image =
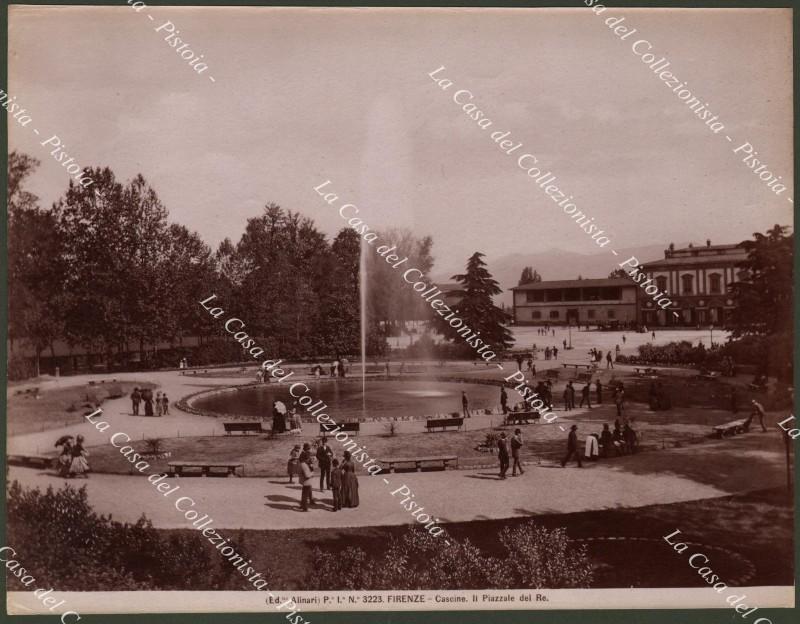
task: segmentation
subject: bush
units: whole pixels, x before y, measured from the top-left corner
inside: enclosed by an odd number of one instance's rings
[[[163,439],[159,438],[148,438],[144,440],[148,454],[155,455],[160,455],[163,451]]]
[[[55,492],[51,486],[44,494],[38,489],[23,489],[15,480],[7,491],[8,543],[17,551],[17,557],[36,579],[37,587],[53,587],[57,590],[66,591],[187,590],[253,589],[252,585],[196,531],[165,534],[154,528],[143,515],[136,523],[121,523],[95,513],[90,507],[85,486],[78,490],[68,485]],[[29,589],[21,585],[16,577],[8,576],[10,589]],[[237,548],[243,548],[241,536]]]
[[[35,376],[35,365],[32,359],[19,356],[11,356],[7,362],[7,376],[10,381],[18,381],[28,379]]]
[[[593,577],[585,546],[572,547],[563,529],[549,530],[530,522],[513,530],[505,529],[499,539],[498,557],[486,556],[468,539],[461,541],[434,535],[420,527],[409,528],[401,537],[392,537],[384,557],[369,557],[362,548],[350,547],[336,553],[314,549],[313,568],[306,581],[308,589],[337,591],[482,589],[559,588],[588,587]]]

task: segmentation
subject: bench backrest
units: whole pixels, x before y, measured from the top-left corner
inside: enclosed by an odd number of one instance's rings
[[[240,431],[261,430],[261,423],[223,423],[224,427],[226,431]]]
[[[426,420],[426,427],[428,428],[434,427],[459,426],[463,425],[464,418],[450,418],[448,419],[444,419]]]

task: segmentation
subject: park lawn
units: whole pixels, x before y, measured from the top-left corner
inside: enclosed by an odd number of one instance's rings
[[[162,450],[170,456],[146,461],[151,464],[149,474],[166,472],[170,461],[235,461],[244,464],[244,475],[250,477],[278,477],[286,475],[286,464],[293,445],[312,441],[315,437],[289,435],[271,439],[266,436],[234,434],[229,436],[209,436],[170,438],[161,441]],[[497,462],[497,454],[475,450],[479,443],[484,441],[489,429],[461,432],[454,431],[389,435],[356,436],[353,440],[364,447],[371,458],[377,460],[404,457],[458,455],[460,468],[486,466]],[[646,405],[630,403],[627,409],[627,415],[636,419],[636,428],[641,433],[641,450],[651,450],[707,441],[712,425],[730,420],[730,414],[717,410],[685,409],[665,414],[648,412]],[[521,425],[524,441],[523,462],[553,461],[561,458],[566,448],[567,423],[579,422],[579,436],[601,432],[603,422],[613,424],[616,413],[613,407],[607,404],[575,417],[559,410],[559,419],[552,425],[541,424]],[[133,474],[134,468],[116,449],[107,444],[89,448],[92,470],[101,473]],[[516,426],[494,428],[495,433],[502,431],[510,438]],[[146,452],[147,444],[141,440],[132,444],[137,452]],[[331,446],[337,457],[341,457],[343,447],[332,439]]]
[[[687,562],[687,557],[678,554],[661,539],[679,528],[687,541],[706,544],[716,549],[707,551],[712,565],[723,581],[732,580],[744,573],[741,565],[717,549],[728,549],[748,559],[755,566],[755,576],[747,583],[754,586],[789,585],[793,584],[793,508],[783,488],[710,499],[633,508],[612,509],[564,514],[551,514],[525,518],[449,523],[445,525],[448,534],[458,540],[468,539],[486,554],[498,551],[497,536],[503,528],[511,528],[531,520],[550,529],[565,527],[569,538],[576,540],[601,537],[645,537],[655,542],[585,541],[595,572],[593,588],[628,587],[707,587]],[[317,529],[220,531],[224,535],[242,536],[255,568],[271,578],[270,590],[303,590],[303,581],[313,568],[313,548],[336,552],[354,545],[365,550],[370,558],[383,556],[390,537],[404,533],[406,526]],[[185,529],[159,529],[168,533],[189,531]],[[311,513],[330,513],[326,510],[315,510]],[[343,512],[358,514],[358,509]],[[208,588],[193,587],[186,589],[201,590]]]
[[[144,388],[156,386],[152,383],[131,381],[113,381],[109,380],[104,383],[76,385],[65,388],[45,389],[40,392],[37,399],[32,393],[22,394],[13,394],[7,398],[7,435],[12,436],[58,428],[72,424],[84,422],[83,414],[88,409],[93,409],[97,401],[101,404],[107,399],[130,394],[134,387]]]

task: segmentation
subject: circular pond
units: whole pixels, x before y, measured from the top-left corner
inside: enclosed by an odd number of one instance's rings
[[[331,412],[337,419],[415,417],[461,411],[461,391],[466,391],[471,409],[489,408],[499,404],[499,388],[487,385],[422,380],[402,381],[367,381],[365,394],[362,401],[361,380],[340,380],[336,381],[305,381],[310,389],[309,395],[326,403]],[[194,400],[191,406],[201,411],[271,418],[273,401],[280,400],[290,407],[297,400],[289,395],[289,384],[271,384],[259,386],[250,386],[238,390],[208,395]],[[295,391],[298,396],[304,393],[304,388],[298,387]],[[298,411],[303,409],[297,404]]]

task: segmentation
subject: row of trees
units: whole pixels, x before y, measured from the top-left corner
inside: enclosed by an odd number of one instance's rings
[[[167,209],[142,175],[122,184],[109,168],[86,169],[94,184],[87,188],[73,183],[50,209],[42,209],[36,196],[25,190],[25,182],[41,163],[32,157],[12,151],[9,158],[9,337],[13,344],[23,338],[33,346],[38,358],[59,340],[123,364],[132,350],[144,355],[149,346],[163,341],[178,345],[185,336],[220,337],[221,325],[197,303],[214,293],[228,314],[240,316],[247,324],[245,331],[269,352],[284,357],[355,354],[360,350],[360,235],[345,227],[330,242],[309,218],[269,203],[260,215],[248,219],[238,243],[225,238],[214,252],[193,230],[169,221]],[[430,306],[402,281],[398,273],[370,248],[366,252],[368,340],[370,354],[379,355],[385,350],[385,337],[409,321],[433,318]],[[396,246],[398,254],[410,256],[407,265],[419,268],[427,276],[434,265],[432,237],[419,238],[405,230],[389,230],[380,234],[381,243]],[[495,309],[490,298],[500,290],[490,289],[468,286],[464,296],[476,298],[461,314],[470,315],[477,328],[487,328],[485,335],[502,338],[500,328],[488,329],[487,312]],[[506,316],[490,311],[491,323],[505,323]],[[218,349],[220,356],[230,357],[230,350]]]

